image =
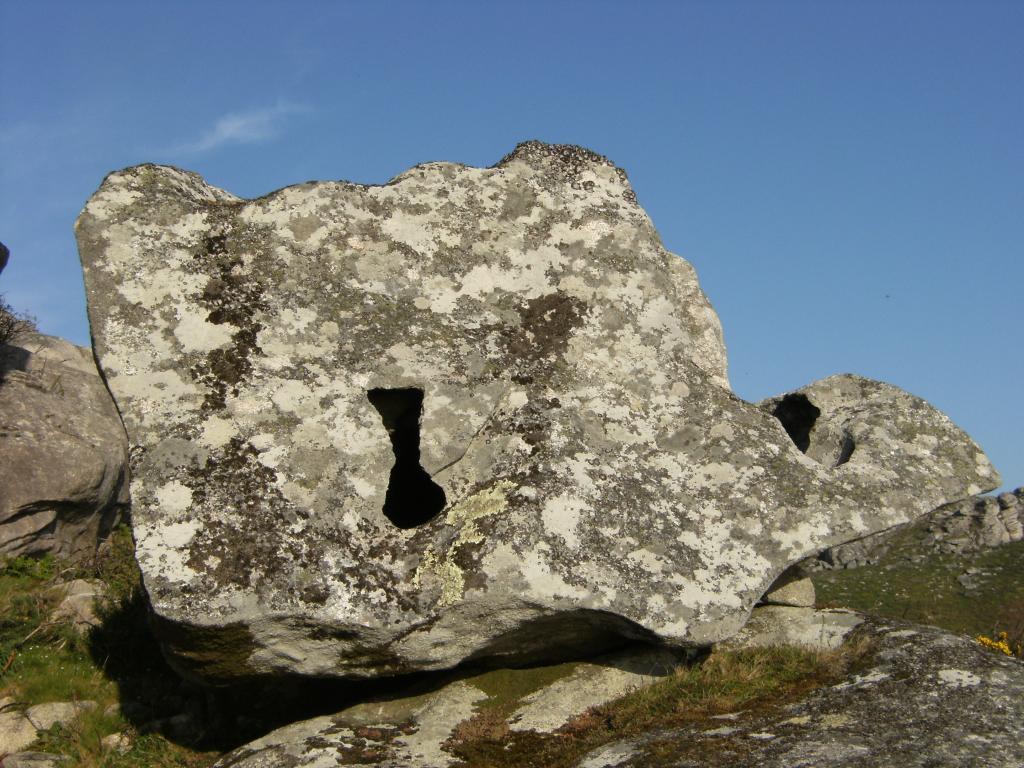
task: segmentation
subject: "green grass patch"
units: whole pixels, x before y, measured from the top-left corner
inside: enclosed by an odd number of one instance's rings
[[[996,636],[1006,630],[1012,643],[1024,641],[1024,542],[1014,542],[1000,547],[966,555],[932,554],[912,562],[907,551],[896,545],[878,564],[851,569],[819,572],[813,576],[819,605],[849,608],[863,612],[937,626],[960,634]],[[969,571],[968,584],[974,583],[974,589],[964,585],[959,578]]]
[[[568,662],[560,664],[525,668],[495,669],[467,679],[465,681],[487,694],[488,698],[477,706],[481,709],[499,709],[511,711],[526,697],[532,693],[570,675],[580,666],[580,662]]]
[[[49,622],[49,615],[56,607],[59,598],[50,589],[55,578],[56,566],[52,559],[14,558],[0,566],[0,695],[12,696],[28,704],[85,698],[97,683],[85,641],[64,624]]]
[[[125,526],[115,532],[93,564],[70,566],[49,558],[13,558],[0,565],[0,697],[10,697],[21,707],[57,701],[94,701],[98,706],[79,715],[71,724],[50,728],[30,749],[67,756],[67,768],[204,768],[215,762],[218,753],[200,750],[178,735],[176,743],[159,731],[160,725],[189,706],[189,690],[167,666],[148,627],[145,602],[130,532]],[[67,622],[49,619],[62,597],[55,585],[78,578],[103,581],[107,595],[97,608],[102,626],[83,636],[76,633]],[[124,751],[102,746],[103,737],[123,733],[128,739]]]

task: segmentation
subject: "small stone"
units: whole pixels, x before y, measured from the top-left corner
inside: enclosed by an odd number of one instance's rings
[[[97,706],[96,702],[86,700],[77,702],[52,702],[36,705],[27,709],[25,715],[35,728],[41,731],[47,730],[56,724],[65,725],[74,720],[81,712],[93,709]]]
[[[0,713],[0,755],[17,752],[30,745],[37,737],[37,729],[23,713],[14,711]]]
[[[100,620],[96,611],[96,602],[103,594],[103,586],[100,582],[77,579],[70,582],[53,587],[52,592],[62,595],[61,601],[50,617],[50,621],[69,621],[76,632],[82,634],[95,627],[99,626]]]
[[[777,605],[814,608],[816,599],[813,581],[809,578],[783,579],[781,576],[762,598],[761,603],[765,605]]]
[[[7,755],[2,761],[3,768],[60,768],[69,759],[65,756],[39,752],[21,752]]]
[[[127,752],[131,745],[131,739],[124,733],[115,733],[106,736],[101,739],[101,744],[104,750],[110,751],[114,751],[121,753]]]

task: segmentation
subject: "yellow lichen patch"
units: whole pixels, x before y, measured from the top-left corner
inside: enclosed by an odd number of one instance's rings
[[[451,606],[463,598],[465,587],[464,575],[454,560],[460,548],[466,544],[483,542],[483,535],[475,524],[477,520],[504,510],[507,505],[506,492],[514,486],[510,481],[501,481],[495,485],[470,496],[451,507],[447,512],[446,523],[459,528],[459,532],[446,553],[439,557],[432,546],[428,546],[411,582],[417,588],[422,588],[424,576],[429,575],[440,584],[441,592],[438,602],[439,607]]]
[[[452,561],[451,557],[454,550],[442,558],[438,557],[432,547],[428,547],[421,562],[416,571],[413,578],[413,585],[417,588],[421,587],[423,574],[430,574],[441,584],[441,594],[438,602],[438,606],[448,606],[456,603],[462,598],[464,590],[464,578],[460,568]]]
[[[461,530],[453,547],[465,543],[478,543],[482,540],[482,536],[475,524],[480,518],[503,511],[507,505],[506,492],[513,487],[513,483],[506,481],[501,481],[494,486],[472,495],[452,506],[447,512],[446,521],[451,525],[460,527]]]
[[[828,728],[836,728],[848,724],[852,719],[850,716],[843,713],[834,713],[823,716],[819,724],[821,727]]]

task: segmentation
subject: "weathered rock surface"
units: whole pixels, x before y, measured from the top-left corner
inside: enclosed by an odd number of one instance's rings
[[[44,731],[56,724],[67,724],[74,720],[81,712],[95,709],[97,705],[94,701],[84,700],[72,702],[51,702],[39,704],[28,708],[25,712],[25,716],[37,730]]]
[[[976,496],[945,505],[913,522],[830,548],[799,565],[800,572],[809,573],[824,569],[848,569],[877,563],[897,545],[903,557],[910,559],[924,557],[931,553],[963,555],[996,547],[1024,539],[1024,487],[997,496]]]
[[[766,605],[777,605],[801,607],[814,607],[816,603],[816,597],[814,583],[809,577],[803,576],[801,572],[794,568],[790,568],[785,572],[773,583],[762,597],[759,604]]]
[[[0,713],[0,755],[18,752],[26,748],[37,739],[37,729],[20,711],[9,710]]]
[[[739,768],[795,768],[825,765],[840,767],[896,766],[946,768],[979,765],[1014,768],[1024,764],[1024,663],[984,649],[975,641],[933,628],[865,617],[855,636],[874,638],[878,648],[866,668],[838,684],[815,691],[798,703],[763,714],[724,721],[713,728],[664,731],[609,744],[580,761],[578,768],[653,768],[670,765],[685,768],[724,766]]]
[[[214,683],[278,674],[359,677],[443,668],[484,657],[524,662],[654,635],[680,645],[706,645],[736,633],[763,592],[787,566],[829,546],[899,524],[949,501],[996,486],[999,478],[976,445],[931,406],[891,386],[851,376],[831,377],[786,400],[795,417],[743,402],[729,390],[720,325],[687,262],[665,250],[620,169],[588,150],[530,142],[489,169],[437,162],[415,167],[380,187],[334,182],[302,184],[246,202],[178,168],[144,165],[111,174],[88,202],[77,225],[97,355],[133,443],[133,516],[141,566],[164,646],[180,670]],[[809,420],[800,398],[816,401],[812,449],[804,454],[779,424]]]
[[[97,544],[126,513],[128,508],[127,441],[117,409],[97,371],[90,351],[58,338],[32,332],[21,334],[13,344],[0,345],[0,556],[36,555],[48,552],[75,559],[94,554]]]
[[[664,648],[638,646],[585,662],[563,664],[553,668],[497,670],[449,682],[430,692],[355,705],[342,712],[285,726],[224,756],[215,768],[275,768],[279,766],[328,766],[355,763],[403,768],[415,766],[438,768],[461,764],[445,745],[459,726],[485,710],[506,712],[506,726],[513,731],[554,731],[593,708],[668,676],[685,658]]]
[[[860,614],[846,610],[816,610],[812,608],[780,605],[762,605],[755,608],[745,626],[734,636],[718,646],[727,649],[788,645],[823,650],[833,650],[841,645],[852,630],[862,622]]]
[[[874,644],[868,658],[838,684],[816,690],[796,703],[706,719],[691,728],[659,730],[608,743],[580,760],[578,768],[657,768],[661,766],[775,766],[789,768],[820,766],[1019,766],[1024,758],[1024,663],[984,649],[973,640],[932,628],[845,612],[771,607],[765,610],[797,611],[811,618],[803,625],[831,626],[836,637]],[[286,726],[223,757],[215,768],[323,767],[356,764],[396,768],[446,768],[465,765],[450,752],[447,742],[473,714],[490,706],[487,679],[467,678],[425,695],[358,705],[340,713]],[[618,672],[621,663],[610,657],[572,667],[572,671],[538,688],[527,697],[533,704],[546,703],[547,710],[530,722],[537,734],[553,734],[584,711],[574,706],[563,712],[561,690],[601,704],[627,692],[620,687],[604,691],[598,681]],[[773,630],[760,634],[753,621],[744,628],[743,642],[730,641],[730,647],[769,645],[780,640]],[[648,669],[659,671],[634,679],[634,690],[655,681],[672,669],[652,651]],[[799,644],[835,648],[835,643],[796,638]],[[643,653],[633,653],[630,665],[642,670]],[[525,724],[512,717],[508,723],[514,731]],[[510,670],[509,674],[537,674],[536,670]],[[522,686],[510,677],[509,689]]]

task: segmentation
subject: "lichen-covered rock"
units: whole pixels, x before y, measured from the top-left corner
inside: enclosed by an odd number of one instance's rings
[[[793,646],[823,650],[832,650],[838,648],[852,630],[863,621],[859,614],[846,610],[816,610],[811,607],[767,604],[755,607],[746,625],[736,635],[715,647],[727,649],[780,646]]]
[[[39,752],[20,752],[7,755],[3,758],[3,768],[58,768],[67,763],[68,757],[63,755]]]
[[[884,766],[951,768],[978,766],[1017,768],[1024,764],[1024,663],[983,648],[973,640],[933,628],[867,617],[852,636],[875,644],[871,659],[843,682],[814,691],[800,702],[717,722],[711,729],[704,722],[693,728],[669,729],[609,743],[579,761],[576,768],[791,768],[829,765],[841,768]]]
[[[996,497],[979,495],[945,505],[910,523],[833,547],[799,564],[800,573],[810,573],[824,569],[848,569],[876,563],[889,554],[902,559],[923,558],[933,553],[963,555],[1008,544],[1024,538],[1024,486]]]
[[[701,646],[736,633],[763,592],[787,566],[825,547],[898,524],[946,502],[998,484],[997,475],[974,443],[928,404],[887,385],[838,376],[815,385],[827,448],[802,454],[780,424],[793,419],[741,401],[729,390],[720,325],[687,262],[665,250],[620,169],[585,149],[530,142],[489,169],[437,162],[415,167],[381,187],[331,182],[300,184],[248,202],[210,186],[193,173],[147,164],[110,175],[88,203],[77,226],[97,355],[126,423],[133,449],[133,512],[139,559],[163,644],[179,669],[215,683],[278,674],[360,677],[448,667],[469,659],[537,660],[600,647],[625,637]],[[796,394],[784,401],[808,418]]]
[[[685,657],[664,648],[643,646],[627,648],[590,661],[538,668],[494,670],[462,679],[434,680],[427,693],[411,691],[351,706],[338,713],[297,722],[277,729],[225,755],[214,768],[306,768],[350,764],[372,765],[390,768],[441,768],[466,765],[450,749],[460,727],[480,733],[481,725],[475,722],[482,717],[491,722],[490,729],[552,733],[594,708],[663,679],[685,663]]]
[[[772,607],[758,610],[800,612],[804,619],[791,620],[781,633],[776,622],[750,622],[733,648],[785,644],[834,648],[845,638],[869,651],[844,678],[794,701],[762,705],[715,717],[695,717],[691,727],[660,727],[626,738],[618,737],[582,758],[576,768],[742,767],[847,766],[1018,766],[1024,763],[1024,663],[981,647],[977,642],[939,629],[845,612]],[[497,705],[485,692],[494,686],[487,675],[456,680],[425,693],[360,704],[335,714],[298,722],[276,730],[223,756],[215,768],[295,768],[359,764],[391,768],[443,768],[474,765],[458,760],[452,748],[460,736],[483,739],[488,732],[469,719],[491,712],[490,730],[498,740],[527,729],[546,736],[557,734],[590,706],[607,703],[627,693],[620,680],[631,675],[631,690],[639,690],[672,672],[672,662],[656,649],[635,650],[575,665],[571,671],[539,686],[496,725],[494,713],[510,711],[507,701]],[[502,670],[510,690],[530,689],[521,678],[544,670]],[[502,736],[502,721],[513,733]]]
[[[94,555],[98,544],[128,511],[127,440],[116,407],[98,373],[90,351],[58,338],[27,331],[8,344],[0,346],[0,557],[51,553],[76,560]]]

